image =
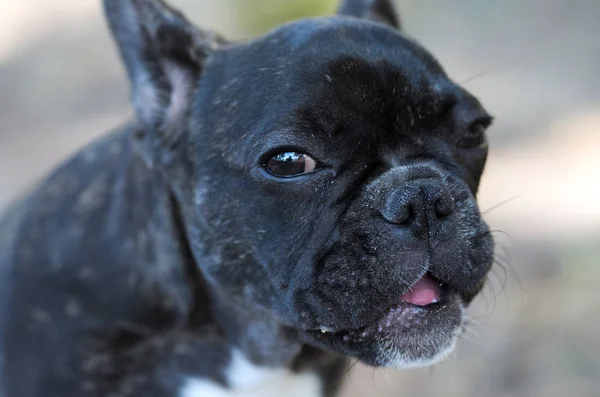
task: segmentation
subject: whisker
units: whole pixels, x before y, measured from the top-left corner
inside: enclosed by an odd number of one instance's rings
[[[373,386],[377,392],[381,392],[381,391],[377,385],[376,383],[375,376],[375,368],[373,368],[372,371],[372,380]]]
[[[524,287],[516,270],[512,264],[511,258],[510,257],[512,252],[501,245],[501,247],[505,253],[506,257],[496,252],[494,255],[494,262],[504,270],[505,274],[505,281],[508,282],[508,275],[517,282],[521,295],[523,295]]]
[[[389,373],[388,368],[384,368],[384,371],[386,379],[389,385],[394,386],[396,386],[392,381],[389,375]]]
[[[498,259],[494,258],[494,263],[498,265],[497,267],[493,268],[491,273],[490,274],[494,276],[495,276],[499,283],[500,289],[496,295],[495,294],[495,298],[498,298],[505,290],[507,282],[507,272],[504,266],[500,263]],[[502,272],[503,276],[503,277],[500,276],[498,272],[498,267],[499,267]]]
[[[487,233],[494,235],[494,233],[500,234],[506,237],[510,240],[512,245],[512,249],[514,250],[515,241],[509,233],[498,229],[493,229],[495,230],[491,230],[488,232]]]
[[[342,374],[343,377],[347,376],[349,379],[351,386],[354,390],[357,390],[357,388],[352,377],[352,369],[358,364],[359,360],[357,359],[356,358],[353,364],[347,364],[347,368],[346,369]]]
[[[499,234],[506,237],[510,242],[510,247],[495,238],[496,249],[494,253],[494,264],[502,269],[504,276],[503,281],[496,273],[496,275],[501,283],[501,293],[505,290],[509,280],[509,277],[517,282],[521,296],[521,301],[523,298],[523,294],[524,288],[518,273],[512,263],[512,254],[515,250],[515,241],[509,233],[501,230],[490,230],[489,234]]]
[[[465,324],[470,325],[477,325],[481,324],[481,322],[479,318],[476,318],[470,315],[465,315]]]
[[[468,341],[470,343],[476,344],[482,346],[482,343],[481,338],[474,328],[469,326],[465,324],[463,328],[465,332],[463,336],[464,340]]]
[[[486,289],[487,290],[489,290],[491,294],[488,298],[491,300],[487,300],[485,308],[488,313],[491,314],[495,311],[496,303],[496,295],[494,286],[490,276],[488,274],[488,278],[487,276],[488,281],[490,281],[485,284],[486,287],[483,292],[487,293]],[[491,306],[491,311],[490,308],[490,304]]]
[[[453,378],[456,378],[457,371],[458,365],[458,354],[456,349],[454,349],[451,353],[450,358],[451,356],[452,364],[452,370]]]
[[[462,85],[477,79],[481,77],[489,75],[495,72],[491,72],[487,71],[488,72],[481,72],[474,75],[470,77],[465,79],[458,82],[459,85]]]
[[[521,195],[517,195],[517,196],[512,197],[502,201],[500,203],[496,204],[489,208],[481,212],[482,215],[486,215],[498,208],[515,200],[516,199],[521,197]]]
[[[357,359],[354,359],[354,363],[353,361],[352,363],[347,365],[347,368],[344,374],[348,374],[353,370],[356,365],[360,363],[361,362]]]

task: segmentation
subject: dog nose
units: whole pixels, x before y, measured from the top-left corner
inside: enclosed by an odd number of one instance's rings
[[[442,181],[437,178],[427,178],[414,180],[403,184],[394,190],[389,194],[381,211],[382,217],[388,222],[409,228],[416,233],[425,233],[429,229],[435,228],[446,218],[454,212],[455,206],[454,198],[449,190]]]

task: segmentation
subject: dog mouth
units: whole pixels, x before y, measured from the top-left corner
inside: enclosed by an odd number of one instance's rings
[[[418,280],[404,293],[400,297],[397,303],[387,309],[381,317],[368,324],[351,329],[335,329],[325,326],[307,332],[317,340],[335,340],[350,343],[358,343],[362,341],[402,330],[407,331],[416,326],[420,327],[427,326],[429,322],[428,317],[442,315],[449,304],[458,301],[458,294],[447,285],[428,272]]]
[[[400,303],[402,303],[416,306],[427,307],[440,302],[442,298],[442,291],[446,292],[447,286],[431,275],[432,274],[427,273],[420,279],[406,292],[400,297]]]

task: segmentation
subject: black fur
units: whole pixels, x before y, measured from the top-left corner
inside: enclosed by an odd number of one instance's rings
[[[234,346],[257,364],[321,372],[329,395],[335,394],[346,355],[380,367],[429,362],[452,345],[463,324],[462,310],[479,291],[492,262],[493,241],[474,201],[487,154],[483,130],[492,121],[476,99],[449,79],[431,54],[398,31],[399,23],[390,1],[346,0],[340,7],[340,16],[302,20],[285,25],[253,41],[235,44],[190,25],[183,16],[158,0],[105,0],[105,10],[129,74],[137,120],[74,155],[5,215],[0,224],[0,396],[173,396],[188,375],[206,377],[227,387],[224,371]],[[430,310],[400,305],[400,296],[427,272],[445,285],[445,300]],[[290,178],[274,177],[263,165],[280,151],[304,152],[318,161],[317,171]]]

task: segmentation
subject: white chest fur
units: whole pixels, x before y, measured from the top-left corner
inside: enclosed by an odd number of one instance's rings
[[[241,352],[235,350],[232,355],[232,359],[226,373],[226,378],[231,387],[225,388],[208,380],[200,378],[189,378],[178,396],[181,397],[302,397],[322,397],[322,387],[320,379],[313,373],[293,373],[285,369],[275,369],[256,366],[247,360]]]

